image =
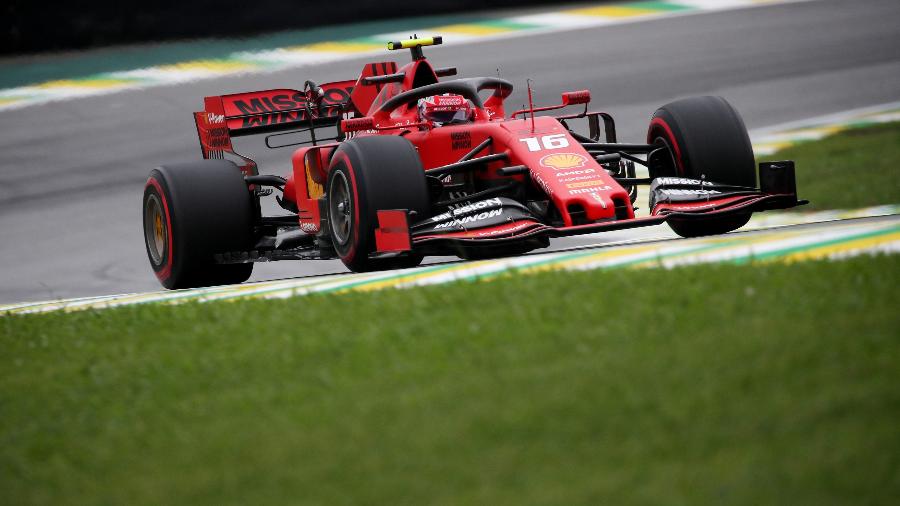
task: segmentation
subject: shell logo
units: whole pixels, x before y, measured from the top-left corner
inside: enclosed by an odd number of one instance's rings
[[[587,158],[581,155],[573,153],[556,153],[542,157],[539,162],[541,166],[553,168],[557,170],[563,170],[583,167],[587,163]]]

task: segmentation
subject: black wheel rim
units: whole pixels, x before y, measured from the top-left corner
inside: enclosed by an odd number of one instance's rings
[[[686,177],[681,168],[680,168],[676,159],[675,151],[669,141],[664,136],[656,136],[651,144],[656,145],[664,146],[669,156],[670,165],[675,176],[682,177]]]
[[[334,241],[341,245],[347,244],[350,239],[352,224],[352,201],[349,183],[345,174],[341,171],[337,171],[334,176],[330,185],[328,198],[329,216],[328,216]]]

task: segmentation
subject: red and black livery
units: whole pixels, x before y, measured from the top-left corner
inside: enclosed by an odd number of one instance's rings
[[[622,143],[617,140],[614,120],[607,112],[588,112],[591,96],[587,90],[563,92],[561,104],[506,112],[504,101],[514,89],[511,82],[495,77],[440,79],[457,74],[455,68],[432,68],[421,47],[442,42],[437,37],[389,43],[389,49],[410,48],[413,60],[400,68],[392,61],[366,64],[357,79],[319,85],[307,80],[302,90],[281,89],[206,97],[204,111],[194,114],[204,161],[155,168],[147,182],[143,202],[145,240],[152,267],[165,287],[173,288],[241,282],[249,278],[254,261],[340,258],[353,272],[415,266],[427,255],[455,255],[467,259],[516,254],[548,246],[551,238],[667,223],[685,237],[729,232],[744,225],[753,212],[799,206],[792,161],[756,164],[746,129],[737,111],[721,97],[692,97],[662,106],[653,114],[644,143]],[[235,152],[232,138],[262,133],[269,148],[296,146],[290,158],[290,177],[260,175],[255,161]],[[635,201],[639,185],[649,185],[649,216],[635,217]],[[263,216],[259,199],[272,194],[287,214]],[[580,112],[556,116],[535,114],[579,105]],[[635,164],[646,166],[648,177],[636,177]],[[433,120],[443,113],[449,121]]]

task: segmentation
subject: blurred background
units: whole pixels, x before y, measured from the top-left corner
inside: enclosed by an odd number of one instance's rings
[[[237,0],[196,0],[192,1],[160,0],[152,2],[123,2],[108,0],[90,0],[79,2],[37,2],[30,0],[8,0],[4,5],[0,23],[2,31],[0,54],[27,54],[62,50],[94,48],[119,44],[211,37],[228,37],[247,36],[279,30],[317,27],[369,20],[464,12],[475,12],[498,8],[527,6],[553,3],[546,0],[435,0],[408,2],[385,2],[377,0],[345,0],[338,2],[307,1],[257,0],[251,3]]]

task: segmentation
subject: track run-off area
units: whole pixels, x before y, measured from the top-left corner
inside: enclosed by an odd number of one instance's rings
[[[519,257],[470,262],[439,258],[417,269],[350,275],[338,260],[257,264],[252,282],[236,286],[160,292],[144,254],[138,204],[145,176],[155,165],[197,159],[198,151],[190,112],[200,107],[203,96],[257,89],[298,86],[307,78],[321,82],[353,77],[370,58],[402,60],[408,56],[383,52],[383,41],[417,32],[444,36],[445,45],[427,53],[437,66],[459,66],[461,76],[501,74],[518,85],[510,103],[523,102],[525,78],[536,81],[536,101],[553,104],[565,90],[591,89],[595,107],[615,114],[622,140],[641,140],[649,114],[661,104],[685,96],[707,94],[724,95],[744,114],[758,156],[849,128],[900,119],[900,31],[895,24],[900,8],[895,2],[815,0],[792,2],[679,0],[662,2],[607,3],[501,14],[463,23],[406,25],[396,31],[277,47],[224,51],[220,57],[63,76],[0,90],[0,148],[8,154],[0,163],[0,229],[5,237],[0,247],[0,314],[111,307],[141,303],[221,300],[245,297],[283,297],[320,292],[360,291],[470,280],[555,269],[668,267],[697,262],[764,262],[830,258],[900,249],[900,207],[891,205],[855,210],[758,214],[741,232],[692,240],[676,239],[667,226],[555,240],[551,248]],[[263,152],[257,159],[263,173],[287,173],[288,150]]]
[[[370,291],[392,288],[406,288],[460,281],[483,281],[507,275],[522,275],[553,270],[583,270],[621,268],[666,268],[699,263],[726,262],[740,264],[758,262],[782,262],[842,258],[867,253],[900,253],[900,206],[882,206],[846,212],[827,212],[789,215],[785,213],[749,224],[745,231],[705,238],[646,241],[470,262],[453,262],[393,271],[356,274],[336,274],[217,287],[71,299],[0,307],[0,313],[8,314],[99,309],[133,304],[202,302],[248,298],[284,298],[316,293]],[[771,226],[776,222],[793,223],[797,225]],[[754,232],[756,226],[768,227]]]

